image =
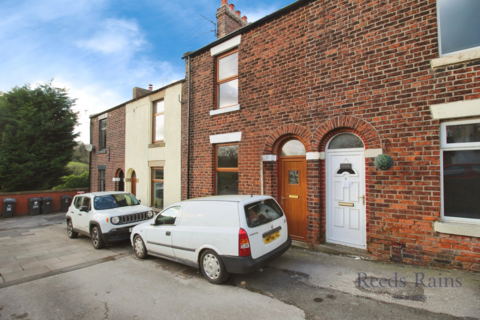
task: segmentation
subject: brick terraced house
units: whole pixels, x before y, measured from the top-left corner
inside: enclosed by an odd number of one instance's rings
[[[90,144],[94,145],[90,155],[90,192],[103,191],[125,191],[125,185],[125,108],[126,102],[107,110],[101,113],[90,116]]]
[[[250,24],[224,0],[217,12],[218,40],[185,55],[186,77],[182,115],[182,199],[227,194],[266,194],[274,196],[286,212],[291,238],[311,244],[327,242],[364,249],[379,259],[413,264],[480,271],[480,84],[480,31],[480,21],[475,16],[480,10],[480,1],[420,0],[369,1],[365,0],[300,0]],[[392,167],[379,169],[374,160],[380,155],[388,155],[395,161]]]

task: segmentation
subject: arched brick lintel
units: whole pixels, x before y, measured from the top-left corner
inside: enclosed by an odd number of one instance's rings
[[[370,123],[358,118],[345,116],[341,116],[327,120],[318,127],[313,134],[312,145],[317,146],[317,151],[325,151],[326,144],[333,134],[343,131],[347,131],[355,133],[361,137],[365,144],[365,149],[378,149],[383,147],[378,133]]]
[[[292,139],[296,139],[303,143],[307,152],[313,151],[311,141],[311,132],[306,128],[302,126],[295,124],[291,124],[289,125],[285,125],[279,128],[269,135],[265,143],[263,153],[264,155],[269,154],[277,154],[280,145],[287,140]]]

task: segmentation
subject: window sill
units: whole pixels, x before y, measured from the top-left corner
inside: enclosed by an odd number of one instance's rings
[[[464,223],[446,222],[440,222],[438,221],[434,223],[434,228],[435,232],[457,235],[467,236],[474,237],[480,237],[480,225],[468,224]]]
[[[480,49],[474,49],[466,52],[459,53],[439,58],[433,59],[430,61],[432,70],[433,69],[443,67],[469,62],[475,60],[480,60]]]
[[[105,154],[106,153],[106,149],[101,149],[103,150],[100,150],[96,153],[99,154]]]
[[[165,142],[157,142],[155,143],[150,144],[149,143],[148,148],[154,148],[165,147]]]
[[[237,106],[233,106],[219,109],[213,110],[210,111],[210,116],[212,116],[220,114],[232,112],[240,110],[240,105],[235,105]]]

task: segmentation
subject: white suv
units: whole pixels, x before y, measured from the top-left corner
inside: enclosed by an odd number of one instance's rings
[[[108,243],[129,239],[130,232],[133,227],[146,220],[149,220],[154,217],[154,211],[149,207],[142,205],[132,194],[123,192],[94,192],[75,196],[69,209],[66,215],[67,225],[67,234],[69,238],[76,238],[79,233],[91,237],[94,249],[101,249]]]
[[[138,258],[145,258],[148,254],[167,259],[201,269],[202,273],[207,280],[215,284],[219,284],[225,281],[231,273],[248,273],[266,264],[281,255],[290,248],[291,242],[288,232],[286,217],[278,204],[271,196],[248,196],[232,195],[230,196],[218,196],[188,200],[171,205],[162,211],[154,218],[133,228],[131,235],[131,241]]]

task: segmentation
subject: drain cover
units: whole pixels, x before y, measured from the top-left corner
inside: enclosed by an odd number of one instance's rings
[[[178,274],[179,277],[183,279],[190,279],[195,276],[198,276],[199,274],[198,270],[191,268],[189,268],[182,271]]]

